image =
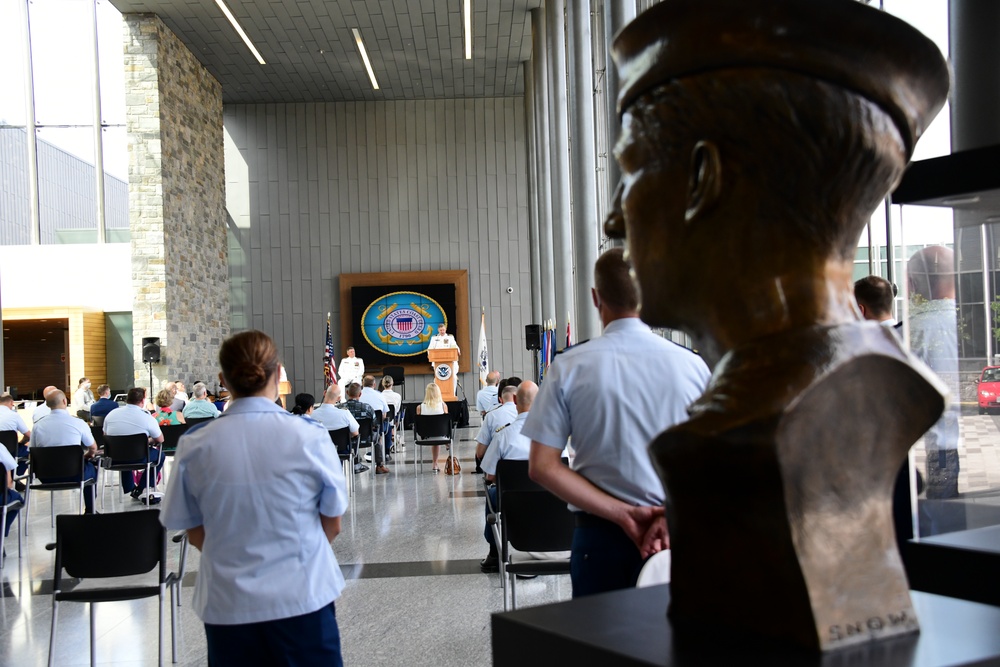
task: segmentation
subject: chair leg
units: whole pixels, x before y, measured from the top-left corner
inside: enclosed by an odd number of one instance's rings
[[[96,667],[96,628],[95,607],[95,603],[89,603],[90,629],[90,659],[91,667]]]
[[[28,514],[30,509],[30,505],[29,501],[30,497],[30,478],[28,481],[28,485],[25,490],[25,500],[24,504],[23,513],[24,520],[23,525],[24,535],[27,536],[28,534]]]
[[[171,649],[172,663],[177,663],[177,653],[176,622],[177,608],[179,605],[179,600],[176,594],[179,590],[179,580],[170,586],[171,612]],[[175,592],[175,588],[178,590]]]
[[[516,579],[516,574],[509,574],[509,584],[511,604],[511,610],[516,610],[516,587],[515,583]]]
[[[158,652],[158,666],[163,667],[164,614],[165,592],[166,584],[161,581],[159,585],[158,606],[158,642],[157,646]],[[173,604],[171,608],[173,613]]]
[[[4,550],[5,546],[6,521],[8,510],[5,505],[0,513],[0,570],[2,570],[5,564],[6,559]],[[17,529],[21,529],[19,525]]]
[[[53,605],[51,626],[50,633],[50,640],[48,656],[47,667],[53,667],[54,663],[54,648],[56,640],[56,634],[58,611],[58,602],[53,594]]]

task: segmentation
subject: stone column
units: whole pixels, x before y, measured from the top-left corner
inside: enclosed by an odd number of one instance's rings
[[[161,340],[161,363],[153,365],[153,394],[168,380],[181,378],[189,385],[199,379],[214,387],[218,375],[217,352],[222,341],[229,333],[229,286],[226,231],[222,87],[156,15],[128,14],[124,16],[127,123],[129,142],[129,200],[133,293],[133,325],[136,386],[149,384],[148,368],[141,361],[141,338],[155,336]]]

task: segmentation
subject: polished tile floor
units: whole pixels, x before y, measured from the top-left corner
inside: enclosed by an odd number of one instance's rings
[[[490,614],[504,608],[499,576],[481,574],[477,565],[488,549],[482,537],[483,516],[482,477],[468,473],[473,467],[475,427],[457,430],[457,449],[464,471],[456,477],[432,474],[428,464],[421,471],[412,463],[416,448],[408,441],[404,461],[391,465],[391,474],[373,478],[368,474],[356,475],[357,488],[334,548],[348,584],[337,605],[345,665],[470,666],[490,664]],[[49,493],[36,494],[23,555],[19,560],[13,531],[7,547],[8,560],[1,574],[3,599],[0,608],[0,666],[45,665],[50,633],[52,556],[43,546],[55,538],[49,517]],[[153,600],[97,604],[97,660],[104,665],[156,665],[157,642],[157,603]],[[89,661],[87,609],[83,604],[62,604],[59,611],[56,665],[86,665]],[[179,665],[207,665],[203,627],[188,605],[198,567],[198,552],[190,550],[178,633]],[[518,582],[518,607],[570,599],[570,578],[559,576]],[[55,494],[56,511],[72,512],[77,501],[73,493]],[[169,607],[167,608],[164,659],[170,663]],[[169,567],[176,570],[178,553],[175,545],[170,546]],[[127,510],[139,509],[138,504],[127,501]]]

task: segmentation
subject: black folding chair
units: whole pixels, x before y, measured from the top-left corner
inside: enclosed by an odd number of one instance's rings
[[[151,468],[159,464],[152,462],[148,456],[150,450],[148,437],[146,433],[125,435],[105,435],[104,454],[102,458],[102,477],[101,494],[102,510],[104,507],[105,491],[107,483],[106,478],[108,472],[132,472],[141,470],[145,471],[147,492],[146,503],[148,508],[150,500],[150,494],[155,485],[150,483],[156,479],[151,476]],[[113,510],[117,494],[113,493]],[[160,456],[164,455],[161,449]]]
[[[329,437],[337,449],[338,455],[342,464],[348,488],[349,495],[353,495],[353,464],[352,439],[349,426],[333,430],[328,430]]]
[[[16,512],[21,509],[24,505],[23,501],[11,499],[9,495],[10,490],[7,485],[7,479],[6,470],[0,467],[0,475],[2,475],[0,482],[0,514],[0,570],[4,566],[6,558],[4,549],[6,540],[5,529],[8,515],[12,512]],[[22,558],[21,526],[20,521],[22,520],[19,513],[17,517],[18,558]]]
[[[90,426],[102,429],[103,425],[106,415],[101,415],[99,416],[91,416]]]
[[[14,430],[6,430],[4,431],[0,431],[0,441],[6,448],[13,458],[20,463],[24,461],[24,458],[19,458],[18,454],[20,435],[18,431]]]
[[[492,524],[501,564],[501,581],[507,580],[504,592],[504,610],[508,609],[506,589],[510,589],[510,608],[516,609],[516,575],[554,575],[570,573],[570,558],[537,559],[524,552],[558,552],[571,550],[575,520],[566,503],[529,478],[527,460],[500,460],[497,466],[496,482],[499,506],[488,520]]]
[[[416,415],[414,422],[414,442],[418,447],[414,453],[414,460],[415,466],[418,462],[422,471],[423,458],[418,446],[450,446],[452,441],[453,425],[451,417],[448,413],[439,415]]]
[[[85,487],[94,486],[96,479],[84,479],[85,463],[85,451],[81,445],[71,445],[47,447],[35,446],[29,448],[29,471],[30,477],[38,480],[47,479],[79,478],[79,481],[57,482],[37,482],[28,484],[25,494],[23,521],[26,535],[28,530],[28,516],[31,505],[30,500],[32,490],[53,492],[67,490],[80,490],[79,510],[82,515],[84,508],[84,499]],[[55,525],[54,499],[50,504],[51,514],[51,525]]]
[[[356,440],[357,442],[356,450],[360,453],[360,449],[372,448],[372,462],[371,469],[373,477],[376,472],[375,456],[374,452],[375,442],[374,424],[372,418],[360,418],[355,420],[359,423],[359,435]]]
[[[191,418],[186,418],[186,425],[189,427],[203,422],[212,421],[218,417],[199,417],[195,418],[193,417]]]
[[[189,428],[189,423],[174,425],[166,425],[160,427],[164,440],[160,446],[164,456],[172,456],[175,454],[180,438]]]
[[[172,542],[180,545],[178,567],[177,571],[168,575],[166,582],[171,594],[171,620],[172,662],[177,663],[177,643],[176,636],[177,610],[181,605],[181,588],[186,567],[186,556],[189,543],[186,531],[182,531],[171,538]]]
[[[163,665],[163,606],[166,587],[173,584],[166,567],[166,531],[160,523],[158,509],[114,514],[76,516],[59,515],[56,528],[56,542],[45,547],[56,552],[53,581],[53,604],[48,666],[54,665],[54,649],[56,642],[59,602],[81,602],[90,604],[90,657],[92,666],[96,664],[96,635],[94,603],[141,599],[155,596],[159,597],[158,665]],[[148,573],[159,566],[156,584],[62,590],[62,572],[64,568],[68,576],[79,579],[94,579],[135,576]]]

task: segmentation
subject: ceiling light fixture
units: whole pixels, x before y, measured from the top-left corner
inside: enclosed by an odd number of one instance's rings
[[[472,60],[472,27],[471,4],[471,0],[463,0],[463,15],[465,47],[465,60]]]
[[[216,3],[242,39],[261,65],[267,64],[264,59],[249,38],[224,1],[225,0],[216,0]]]
[[[374,90],[379,90],[379,86],[370,62],[366,49],[359,31],[357,28],[352,28],[356,43]]]

